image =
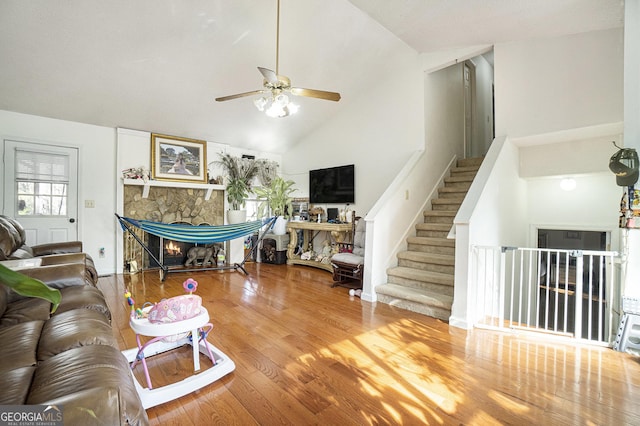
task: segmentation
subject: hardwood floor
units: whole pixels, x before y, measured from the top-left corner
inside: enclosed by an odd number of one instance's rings
[[[137,305],[185,293],[181,283],[191,276],[199,282],[198,293],[209,311],[214,328],[208,340],[227,354],[237,364],[234,372],[196,392],[147,411],[152,425],[179,425],[321,424],[328,425],[402,424],[556,424],[569,425],[640,424],[640,358],[603,348],[570,345],[560,342],[477,329],[469,332],[451,327],[444,322],[382,304],[372,304],[349,296],[347,288],[331,288],[331,273],[306,267],[247,263],[248,276],[235,272],[170,273],[163,284],[157,272],[101,277],[99,286],[106,294],[113,314],[114,330],[122,349],[135,347],[135,337],[128,325],[128,310],[123,295],[125,287],[131,290]],[[148,359],[152,380],[155,386],[177,381],[191,373],[193,367],[188,347]],[[206,357],[201,357],[202,368],[212,366]],[[136,366],[135,375],[141,380],[143,370]]]

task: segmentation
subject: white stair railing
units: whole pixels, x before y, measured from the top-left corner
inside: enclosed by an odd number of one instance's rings
[[[473,246],[472,251],[472,279],[477,285],[477,315],[474,325],[478,327],[521,329],[555,334],[593,342],[610,344],[613,334],[613,302],[619,293],[619,283],[615,281],[614,264],[617,252],[599,251]]]

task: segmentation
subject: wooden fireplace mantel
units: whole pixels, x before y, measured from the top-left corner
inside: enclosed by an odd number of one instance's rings
[[[190,189],[203,189],[207,190],[205,197],[205,200],[209,200],[212,192],[215,190],[221,190],[223,191],[227,188],[223,185],[205,184],[186,182],[161,181],[153,180],[145,181],[141,179],[123,179],[124,185],[136,185],[144,187],[142,197],[147,199],[150,187],[166,187]]]

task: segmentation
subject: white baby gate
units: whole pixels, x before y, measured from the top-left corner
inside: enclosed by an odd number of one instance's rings
[[[601,251],[546,249],[506,247],[488,247],[474,246],[471,251],[472,270],[471,281],[475,283],[476,309],[475,326],[503,329],[519,329],[544,332],[602,344],[611,344],[617,324],[617,317],[613,318],[614,311],[619,305],[613,302],[619,299],[620,289],[614,271],[614,262],[617,252]]]

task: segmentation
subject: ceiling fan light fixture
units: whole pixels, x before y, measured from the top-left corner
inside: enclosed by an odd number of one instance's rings
[[[268,99],[266,97],[262,97],[255,100],[254,99],[254,104],[258,110],[262,112],[265,111],[265,108],[268,103]]]
[[[291,102],[287,105],[287,109],[288,109],[290,114],[294,114],[298,112],[299,108],[299,105],[295,104],[292,102]]]
[[[264,112],[269,116],[276,117],[285,117],[298,111],[298,106],[290,103],[288,95],[281,92],[285,91],[290,95],[308,97],[336,102],[341,99],[341,95],[336,92],[330,92],[321,90],[301,88],[291,86],[291,80],[287,77],[279,74],[280,7],[280,0],[277,0],[276,41],[276,63],[275,71],[262,67],[258,67],[259,72],[263,75],[263,89],[240,93],[232,95],[215,98],[216,102],[221,102],[261,94],[270,93],[270,96],[264,96],[259,99],[254,100],[254,104],[259,111]]]
[[[262,97],[254,100],[254,104],[259,111],[265,113],[268,117],[279,118],[286,117],[295,113],[299,110],[299,106],[291,102],[289,97],[286,95],[281,93],[277,95],[269,97]]]
[[[289,97],[283,94],[280,94],[275,97],[274,102],[283,107],[286,107],[289,103]]]

